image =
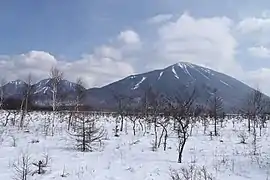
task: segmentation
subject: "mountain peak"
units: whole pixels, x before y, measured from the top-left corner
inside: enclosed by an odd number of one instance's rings
[[[20,85],[24,85],[27,84],[23,81],[18,79],[17,80],[11,81],[10,84],[15,84],[16,86]]]

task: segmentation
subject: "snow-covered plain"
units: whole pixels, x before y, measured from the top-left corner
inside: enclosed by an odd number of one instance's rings
[[[209,125],[205,134],[201,122],[196,123],[184,149],[183,160],[182,164],[177,163],[177,139],[175,133],[169,130],[168,147],[164,152],[162,146],[154,153],[151,148],[154,137],[153,130],[149,128],[146,133],[140,129],[139,123],[136,129],[136,136],[133,135],[132,124],[127,118],[127,132],[121,132],[119,137],[114,137],[115,118],[111,116],[107,117],[99,115],[95,116],[99,125],[103,125],[107,131],[107,135],[100,145],[96,145],[96,150],[92,152],[80,152],[74,148],[75,140],[71,137],[67,131],[67,124],[68,114],[60,114],[55,117],[55,133],[52,137],[49,128],[47,136],[45,125],[48,120],[53,118],[51,113],[41,113],[33,112],[26,116],[25,127],[19,131],[18,124],[21,115],[16,116],[15,125],[12,125],[13,113],[10,117],[9,125],[5,126],[0,123],[1,142],[0,147],[0,179],[7,180],[14,178],[14,168],[13,164],[17,162],[22,153],[29,155],[31,161],[36,162],[42,158],[44,154],[48,154],[50,159],[48,166],[45,174],[29,176],[28,179],[45,180],[57,179],[78,180],[171,180],[170,173],[172,169],[178,169],[194,164],[199,167],[205,166],[209,173],[219,180],[242,180],[246,179],[257,180],[267,180],[270,173],[270,141],[269,137],[270,133],[268,128],[263,128],[260,136],[258,131],[258,155],[252,155],[252,134],[248,134],[247,144],[241,144],[239,135],[247,130],[246,124],[246,120],[240,119],[225,119],[222,129],[219,125],[219,136],[210,138],[209,133],[213,130],[213,126]],[[1,122],[5,122],[7,112],[1,111]],[[31,165],[32,170],[36,168]]]

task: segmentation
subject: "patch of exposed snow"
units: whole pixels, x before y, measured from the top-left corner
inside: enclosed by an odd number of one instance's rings
[[[187,75],[188,74],[192,79],[194,79],[188,70],[186,65],[184,63],[183,66],[184,68],[183,69]]]
[[[185,63],[185,65],[191,67],[189,68],[194,68],[194,66],[190,63]]]
[[[178,79],[179,79],[179,77],[176,72],[174,68],[174,66],[172,66],[172,72],[173,72],[175,77]]]
[[[227,86],[231,87],[229,84],[221,80],[220,81],[220,82]]]
[[[145,77],[144,77],[141,79],[142,80],[138,82],[132,89],[134,90],[138,88],[139,88],[140,84],[144,82],[143,81],[147,78]]]
[[[183,63],[178,63],[178,66],[183,69],[184,68],[182,64]]]
[[[35,94],[39,94],[37,93],[43,92],[44,94],[48,91],[48,87],[42,87],[44,88],[39,89],[35,92],[33,93]]]
[[[200,68],[201,70],[213,76],[214,76],[214,75],[210,69],[204,68]]]
[[[205,74],[196,68],[193,68],[207,79],[211,79],[209,77],[205,75]]]
[[[163,70],[162,72],[160,72],[158,79],[159,80],[163,74]]]
[[[193,65],[190,63],[183,63],[181,62],[177,64],[179,67],[183,69],[185,73],[191,77],[192,79],[196,79],[194,78],[193,78],[189,71],[188,72],[187,66],[191,68],[195,69]]]
[[[15,84],[15,86],[21,85],[25,83],[24,82],[20,80],[14,80],[16,81],[11,81],[11,84]]]

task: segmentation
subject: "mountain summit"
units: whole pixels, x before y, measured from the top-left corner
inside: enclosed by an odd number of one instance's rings
[[[253,89],[241,82],[229,76],[210,69],[186,62],[180,62],[176,64],[160,70],[156,70],[142,74],[132,75],[116,82],[100,88],[88,89],[85,103],[92,106],[113,106],[114,102],[114,98],[112,92],[117,92],[117,94],[123,94],[129,97],[135,97],[138,101],[144,94],[146,89],[150,86],[158,92],[170,97],[175,97],[176,94],[186,91],[186,87],[190,87],[195,88],[198,97],[197,102],[205,103],[215,89],[218,95],[223,98],[224,105],[224,109],[231,110],[233,107],[241,105],[246,97]]]

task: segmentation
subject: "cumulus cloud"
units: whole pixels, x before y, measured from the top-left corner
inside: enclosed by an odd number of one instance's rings
[[[119,34],[118,38],[121,42],[122,41],[127,44],[137,44],[141,42],[140,37],[135,31],[131,30],[125,30],[127,31],[123,31]]]
[[[6,77],[1,77],[7,80],[21,79],[25,79],[30,72],[36,82],[37,81],[48,77],[50,69],[54,66],[59,68],[60,70],[64,72],[64,77],[69,80],[74,81],[79,77],[82,77],[86,83],[87,87],[92,87],[101,86],[119,79],[134,73],[133,67],[127,62],[122,59],[122,55],[121,51],[113,47],[107,46],[102,46],[95,49],[94,53],[84,55],[79,59],[71,61],[57,60],[57,58],[47,52],[39,51],[32,51],[25,54],[4,57],[0,57],[0,67],[2,70],[2,74]]]
[[[231,75],[232,68],[237,70],[238,66],[234,58],[237,45],[237,42],[231,33],[231,27],[233,23],[230,19],[225,17],[205,18],[195,18],[186,13],[177,18],[175,21],[171,21],[164,24],[158,29],[158,38],[157,47],[160,57],[169,64],[174,63],[181,61],[186,61],[205,65],[220,71],[225,72],[229,72],[229,70]]]
[[[237,29],[241,32],[246,34],[251,33],[258,32],[262,32],[269,31],[270,29],[270,19],[268,18],[263,18],[249,17],[251,18],[246,18],[239,22]]]
[[[248,48],[248,52],[253,56],[259,58],[270,58],[270,50],[267,48],[263,46],[260,46],[256,47],[252,47]]]
[[[157,24],[161,23],[166,22],[173,18],[173,15],[171,14],[161,14],[157,15],[149,19],[148,20],[149,23],[152,24]]]
[[[259,69],[247,72],[247,77],[246,82],[250,85],[255,88],[259,88],[261,90],[265,93],[269,95],[270,95],[269,83],[270,75],[270,69],[268,68],[261,68]]]

